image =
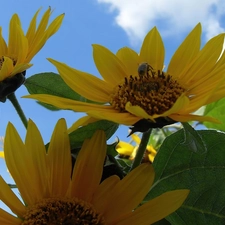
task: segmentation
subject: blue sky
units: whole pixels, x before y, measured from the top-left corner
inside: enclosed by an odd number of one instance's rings
[[[203,36],[202,41],[203,45],[210,38],[224,31],[225,27],[224,21],[225,17],[225,2],[222,0],[188,0],[184,1],[176,0],[169,1],[163,0],[88,0],[84,1],[62,0],[42,0],[36,1],[22,0],[18,1],[12,0],[4,1],[4,7],[0,7],[0,25],[3,30],[3,34],[6,40],[8,39],[8,27],[11,16],[15,13],[19,15],[25,32],[26,31],[30,21],[36,11],[42,6],[41,16],[50,5],[53,10],[52,19],[61,13],[65,13],[65,19],[59,31],[52,37],[48,41],[41,51],[32,60],[33,66],[27,71],[26,76],[29,77],[34,74],[44,72],[56,72],[55,67],[48,62],[46,58],[52,58],[66,63],[70,66],[99,76],[92,59],[92,43],[101,44],[115,52],[122,47],[127,46],[139,51],[143,38],[152,27],[157,26],[163,38],[166,50],[166,55],[165,64],[167,66],[172,55],[184,38],[199,21],[203,26]],[[45,142],[48,142],[57,119],[65,117],[69,126],[83,114],[66,111],[51,112],[38,105],[34,100],[19,98],[28,93],[23,86],[16,91],[16,95],[27,117],[32,119],[38,126],[43,136]],[[0,136],[4,136],[6,126],[9,121],[13,123],[23,138],[25,135],[25,130],[14,109],[9,101],[5,103],[0,103]],[[122,126],[116,134],[121,139],[128,141],[126,138],[128,131],[128,127]],[[4,161],[0,159],[0,172],[7,181],[12,182],[4,166]]]

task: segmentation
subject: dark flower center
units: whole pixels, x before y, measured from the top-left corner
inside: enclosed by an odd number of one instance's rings
[[[44,199],[33,206],[29,206],[26,213],[23,218],[21,225],[105,225],[103,217],[93,209],[93,206],[89,203],[77,199],[55,198],[47,198],[49,199]]]
[[[129,78],[125,77],[124,82],[119,85],[115,88],[114,92],[111,96],[110,104],[116,109],[121,112],[126,112],[125,106],[128,101],[134,106],[139,106],[147,112],[151,116],[155,114],[161,114],[170,109],[185,90],[181,85],[168,74],[159,70],[155,71],[150,65],[146,63],[142,63],[138,69],[138,76],[129,75],[131,76]]]

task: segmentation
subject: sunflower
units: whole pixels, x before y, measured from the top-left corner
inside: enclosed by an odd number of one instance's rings
[[[161,127],[174,122],[203,121],[218,122],[218,120],[210,117],[192,114],[198,109],[225,96],[225,52],[222,53],[224,38],[224,33],[214,37],[206,43],[204,47],[200,50],[201,42],[201,24],[197,24],[195,28],[191,31],[176,51],[173,56],[168,66],[167,71],[163,71],[165,50],[162,39],[156,27],[153,28],[146,36],[144,40],[139,54],[127,47],[121,48],[115,55],[102,45],[93,44],[93,56],[96,67],[104,79],[100,79],[90,74],[72,68],[63,63],[50,59],[49,60],[58,70],[64,80],[74,91],[96,103],[88,103],[45,94],[26,96],[64,109],[70,109],[76,111],[87,113],[86,121],[90,120],[90,118],[110,120],[120,124],[128,125],[132,125],[143,119],[151,123],[153,127]]]
[[[2,98],[8,94],[7,92],[12,92],[16,90],[24,81],[24,72],[33,65],[29,63],[34,56],[39,52],[49,38],[60,28],[64,15],[65,14],[60,15],[53,20],[48,27],[48,23],[52,12],[50,7],[44,14],[38,26],[36,28],[37,19],[40,9],[36,12],[30,23],[29,27],[26,34],[24,34],[20,20],[18,15],[16,14],[13,15],[10,21],[9,27],[9,31],[8,46],[2,35],[2,29],[0,26],[0,96]],[[13,83],[15,87],[12,88]]]
[[[131,137],[132,139],[130,143],[128,143],[123,141],[119,141],[119,142],[116,146],[116,150],[121,158],[128,158],[131,160],[133,160],[135,158],[139,145],[141,141],[140,137],[138,135],[134,134],[132,134]],[[142,160],[142,162],[149,162],[153,163],[153,161],[155,157],[157,152],[152,145],[148,144],[146,147],[146,150]],[[136,146],[132,145],[131,142],[135,142]]]
[[[148,192],[152,184],[154,177],[154,172],[151,164],[143,164],[138,167],[121,180],[115,175],[106,179],[100,184],[106,152],[106,138],[103,131],[97,131],[92,138],[85,141],[78,155],[74,168],[72,168],[70,149],[70,144],[66,126],[65,120],[61,118],[58,122],[54,130],[47,153],[41,136],[35,124],[30,120],[28,124],[28,128],[25,143],[23,143],[19,135],[11,123],[7,127],[4,147],[6,164],[17,186],[24,203],[23,204],[0,176],[0,198],[12,211],[14,215],[0,209],[0,224],[20,225],[51,224],[85,224],[112,225],[139,224],[148,225],[166,216],[177,209],[183,202],[188,194],[189,190],[180,190],[167,192],[135,209],[143,199]]]

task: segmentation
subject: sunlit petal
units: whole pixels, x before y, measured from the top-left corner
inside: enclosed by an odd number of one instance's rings
[[[115,85],[119,83],[127,76],[126,71],[126,69],[122,62],[111,52],[106,48],[100,45],[95,45],[97,44],[93,45],[93,58],[95,62],[95,64],[98,70],[101,75],[107,82],[112,84]]]
[[[116,222],[115,220],[114,224],[118,225],[137,224],[147,225],[152,224],[161,219],[162,219],[179,208],[186,198],[190,191],[186,190],[179,190],[177,191],[171,191],[164,194],[150,201],[138,208],[132,213],[130,213],[125,219],[121,219],[121,221]]]
[[[154,68],[152,69],[158,70],[162,70],[164,65],[164,53],[165,55],[164,45],[161,37],[156,27],[154,27],[146,36],[143,42],[140,52],[140,62],[146,62]]]
[[[79,119],[74,123],[72,125],[67,131],[69,133],[70,133],[75,130],[79,128],[81,126],[85,126],[91,123],[98,121],[98,119],[88,116],[83,116],[85,117],[82,117]]]
[[[222,52],[225,34],[220,34],[214,37],[201,47],[201,25],[199,22],[195,27],[186,37],[172,57],[167,72],[163,72],[164,64],[165,50],[161,36],[156,27],[149,31],[144,40],[139,54],[128,47],[124,47],[119,50],[116,55],[106,48],[100,45],[93,45],[93,58],[97,68],[103,78],[103,80],[92,75],[69,67],[64,64],[51,59],[50,60],[57,68],[60,74],[68,85],[75,91],[86,98],[92,100],[92,103],[87,103],[44,95],[33,95],[30,97],[45,103],[54,105],[59,108],[68,109],[84,113],[97,120],[103,119],[130,126],[133,126],[135,131],[139,131],[137,122],[141,120],[146,119],[154,123],[153,127],[160,128],[175,122],[191,121],[193,119],[210,119],[206,117],[198,117],[190,116],[201,107],[225,97],[225,87],[224,82],[225,66],[225,53]]]
[[[65,64],[56,61],[52,59],[47,59],[54,65],[55,65],[59,72],[62,77],[67,84],[72,89],[76,92],[88,99],[91,100],[99,102],[108,102],[109,98],[109,95],[112,89],[110,87],[106,82],[87,73],[82,72],[78,70],[73,69]],[[74,79],[75,76],[77,76],[77,79]],[[89,91],[92,90],[91,92]]]
[[[137,75],[137,73],[139,62],[138,63],[139,58],[138,54],[133,50],[127,47],[125,47],[120,49],[119,49],[116,55],[121,61],[125,66],[126,67],[127,75]]]
[[[168,68],[167,72],[176,78],[176,77],[179,78],[186,66],[186,65],[191,64],[191,63],[196,57],[200,50],[201,39],[201,24],[199,23],[190,33],[185,39],[176,51],[173,56],[168,66]]]

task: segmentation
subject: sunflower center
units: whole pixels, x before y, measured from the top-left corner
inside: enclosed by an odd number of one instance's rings
[[[93,209],[93,206],[89,203],[77,199],[57,198],[49,198],[43,200],[40,202],[28,208],[28,209],[23,219],[24,219],[21,225],[105,225],[103,217]]]
[[[139,106],[143,109],[150,115],[161,114],[170,109],[185,90],[181,85],[168,74],[165,73],[158,70],[158,72],[153,69],[150,65],[146,63],[141,63],[138,69],[138,76],[129,75],[131,76],[129,78],[125,77],[124,81],[115,88],[114,92],[111,96],[110,103],[115,109],[121,112],[126,112],[125,106],[128,101],[134,106]]]

